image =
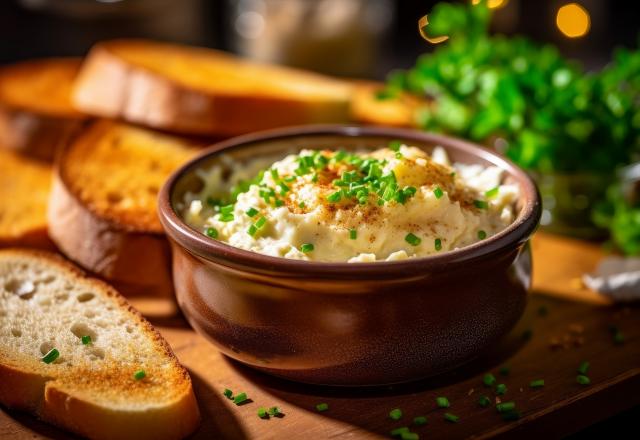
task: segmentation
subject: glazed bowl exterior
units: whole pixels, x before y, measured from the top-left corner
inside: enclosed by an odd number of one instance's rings
[[[426,377],[451,369],[474,358],[512,328],[523,312],[531,279],[531,258],[527,243],[540,218],[540,199],[535,185],[524,172],[511,163],[491,152],[461,140],[412,130],[342,126],[309,126],[273,130],[232,139],[213,146],[175,172],[161,190],[159,202],[160,217],[171,243],[173,254],[173,275],[178,304],[191,325],[226,355],[243,363],[281,377],[309,383],[353,386],[398,383]],[[351,150],[378,148],[395,139],[430,151],[436,144],[444,147],[453,161],[498,166],[506,170],[508,180],[519,184],[521,193],[516,221],[502,232],[471,246],[433,256],[392,262],[358,263],[328,263],[303,261],[267,256],[237,248],[209,238],[187,225],[178,211],[185,192],[196,190],[199,184],[194,174],[196,169],[206,168],[226,154],[240,161],[267,155],[283,155],[303,149],[342,149]]]

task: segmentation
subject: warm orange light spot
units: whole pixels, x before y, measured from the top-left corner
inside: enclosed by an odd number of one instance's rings
[[[422,38],[429,42],[429,43],[436,44],[443,42],[449,39],[449,36],[445,36],[429,37],[426,33],[426,28],[428,24],[428,16],[426,15],[419,19],[418,26],[419,32]]]
[[[507,5],[508,1],[509,0],[487,0],[487,5],[489,9],[498,9],[503,7]],[[472,0],[472,5],[476,5],[480,3],[481,0]]]
[[[589,32],[590,26],[590,16],[586,9],[576,3],[569,3],[559,8],[556,18],[556,23],[559,30],[566,36],[570,38],[576,38],[584,36]]]

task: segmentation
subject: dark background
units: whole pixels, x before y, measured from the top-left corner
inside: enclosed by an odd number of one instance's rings
[[[260,4],[260,0],[4,0],[0,3],[0,63],[45,56],[82,55],[98,40],[119,37],[146,37],[205,46],[234,51],[233,12],[238,4]],[[554,43],[565,55],[581,60],[588,69],[599,68],[609,60],[614,46],[637,47],[640,13],[635,2],[596,0],[583,0],[579,2],[591,13],[591,32],[583,38],[570,39],[563,36],[555,26],[555,12],[569,0],[509,0],[504,8],[496,10],[493,21],[494,31],[506,34],[523,34],[541,42]],[[421,39],[417,31],[417,20],[431,9],[435,1],[399,0],[368,0],[368,6],[385,2],[391,10],[391,24],[380,40],[370,42],[376,45],[374,58],[366,67],[349,73],[353,75],[381,79],[392,67],[409,67],[420,53],[432,50],[432,46]],[[335,68],[342,60],[338,56],[331,60],[332,65],[303,66],[338,74]],[[261,0],[267,3],[281,0]]]

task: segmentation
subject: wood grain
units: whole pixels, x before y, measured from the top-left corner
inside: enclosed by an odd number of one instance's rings
[[[425,381],[393,387],[362,389],[344,389],[309,386],[282,381],[251,370],[220,355],[215,348],[189,329],[179,317],[157,318],[154,322],[191,373],[203,415],[203,424],[194,439],[271,439],[294,438],[322,439],[341,438],[366,439],[387,438],[391,429],[400,426],[410,426],[414,416],[427,415],[428,425],[411,429],[424,438],[540,438],[544,436],[555,438],[571,433],[640,403],[640,308],[607,305],[597,294],[587,291],[576,281],[583,272],[593,270],[602,253],[597,246],[557,237],[539,234],[533,240],[535,272],[534,291],[525,315],[513,331],[498,344],[474,362],[447,374]],[[1,410],[0,415],[0,438],[30,439],[37,438],[67,439],[72,437],[27,415]],[[476,402],[483,393],[495,401],[496,393],[482,385],[482,375],[490,371],[509,388],[502,400],[515,402],[522,415],[518,421],[504,422],[493,407],[481,408]],[[253,402],[237,407],[220,393],[226,387],[236,392],[247,392]],[[591,386],[580,386],[575,380],[577,367],[584,360],[590,361]],[[255,415],[259,406],[279,406],[285,417],[262,420]],[[616,345],[609,330],[610,325],[616,325],[625,335],[624,344]],[[436,396],[447,396],[452,405],[448,410],[436,409]],[[395,423],[386,416],[392,408],[401,408],[405,417]],[[446,411],[460,416],[459,423],[453,424],[442,419]],[[528,383],[535,379],[545,379],[545,387],[531,390]],[[327,402],[330,410],[322,413],[315,412],[315,404]],[[510,374],[502,376],[498,370],[505,365],[509,366]],[[550,348],[551,340],[557,340],[558,347]],[[531,338],[522,337],[525,332],[531,332]]]

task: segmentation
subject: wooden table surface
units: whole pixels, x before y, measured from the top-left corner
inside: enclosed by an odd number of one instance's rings
[[[640,403],[640,307],[613,306],[580,285],[581,274],[594,268],[602,253],[598,246],[539,233],[533,240],[534,262],[534,291],[524,316],[514,330],[481,358],[453,372],[425,381],[399,386],[368,389],[341,389],[309,386],[282,381],[251,370],[222,356],[178,317],[159,319],[153,321],[172,346],[178,357],[191,373],[203,420],[194,439],[314,439],[346,438],[359,439],[388,438],[391,429],[406,425],[423,438],[497,438],[501,437],[536,438],[543,436],[554,438],[574,432]],[[72,437],[25,414],[0,410],[0,438],[30,439],[37,438],[67,439]],[[522,415],[518,421],[504,421],[493,407],[481,408],[477,402],[480,395],[486,395],[495,401],[496,393],[482,385],[482,376],[491,371],[508,389],[502,400],[515,402]],[[246,392],[253,402],[237,407],[221,394],[225,387],[238,392]],[[577,368],[583,360],[590,361],[591,386],[576,384]],[[285,417],[262,420],[255,415],[260,406],[279,406]],[[626,336],[623,344],[615,344],[610,329],[613,324]],[[436,409],[436,396],[446,396],[452,404],[448,410]],[[396,423],[387,417],[392,408],[401,408],[405,416]],[[418,415],[427,415],[428,425],[412,428],[411,421]],[[545,387],[531,390],[529,383],[534,379],[545,379]],[[447,411],[461,418],[455,425],[442,418]],[[315,412],[315,405],[320,402],[329,403],[329,410],[322,413]],[[501,375],[498,370],[507,364],[509,375]]]

